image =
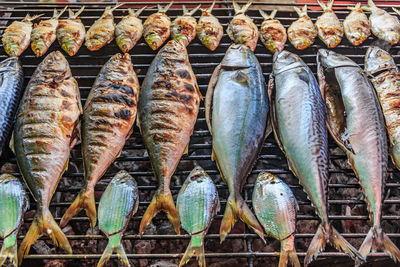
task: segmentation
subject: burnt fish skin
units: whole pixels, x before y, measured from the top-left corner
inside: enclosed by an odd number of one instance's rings
[[[251,49],[242,44],[233,44],[228,49],[222,61],[214,71],[209,83],[206,98],[206,120],[213,139],[213,158],[216,162],[222,178],[228,186],[229,196],[220,228],[220,241],[224,240],[237,220],[241,219],[264,240],[262,228],[241,195],[242,188],[258,156],[266,136],[269,105],[266,86],[261,66]]]
[[[166,14],[166,13],[173,3],[172,1],[171,3],[164,7],[164,8],[158,5],[158,12],[151,14],[145,21],[143,26],[144,28],[143,32],[143,36],[146,42],[152,50],[156,50],[169,38],[170,34],[170,30],[171,22],[170,18]]]
[[[357,3],[354,7],[346,7],[351,11],[347,16],[343,22],[344,30],[346,36],[350,43],[351,43],[355,46],[362,44],[371,34],[371,27],[368,18],[361,8],[361,4]]]
[[[139,201],[138,187],[134,178],[125,171],[124,170],[117,173],[108,185],[101,198],[99,204],[99,229],[108,237],[108,244],[103,253],[101,258],[98,263],[97,267],[103,266],[109,259],[113,252],[115,252],[122,262],[124,266],[130,266],[130,264],[122,244],[122,237],[126,229],[131,218],[137,212]]]
[[[38,66],[28,84],[18,110],[16,122],[11,143],[11,147],[16,155],[16,160],[22,175],[36,203],[36,214],[26,235],[20,246],[18,254],[20,264],[24,256],[28,254],[31,246],[40,236],[47,235],[68,253],[72,253],[71,247],[65,235],[55,221],[49,209],[51,199],[62,176],[68,165],[70,151],[77,141],[78,134],[79,118],[82,112],[78,84],[72,76],[68,62],[60,51],[50,52]]]
[[[79,50],[85,39],[85,33],[86,31],[81,19],[77,17],[83,12],[85,6],[81,6],[83,7],[75,13],[69,8],[69,15],[68,19],[60,19],[57,26],[56,35],[58,41],[62,49],[70,56],[74,56]]]
[[[359,250],[362,257],[366,257],[370,251],[382,250],[391,256],[395,261],[400,259],[400,251],[384,233],[381,226],[382,207],[384,184],[387,174],[388,149],[384,118],[379,102],[373,87],[365,73],[355,62],[348,58],[332,51],[320,49],[317,55],[318,74],[322,92],[325,96],[325,102],[328,110],[327,123],[329,132],[340,148],[346,152],[349,163],[356,175],[362,188],[370,218],[373,225]]]
[[[335,48],[340,43],[342,39],[344,34],[344,30],[342,22],[338,18],[334,12],[332,8],[334,1],[335,0],[331,0],[326,4],[318,0],[318,4],[320,5],[323,10],[323,14],[317,18],[315,25],[316,26],[319,38],[323,41],[328,48]]]
[[[90,220],[92,230],[96,223],[96,211],[94,193],[94,188],[98,180],[102,177],[109,167],[120,154],[126,141],[131,135],[134,122],[136,118],[137,98],[139,90],[139,83],[135,72],[134,72],[130,55],[126,53],[123,55],[118,53],[110,58],[103,67],[95,80],[84,107],[81,125],[82,152],[84,169],[84,185],[79,194],[64,215],[60,223],[60,227],[64,227],[68,222],[82,207],[86,212]]]
[[[186,150],[196,122],[199,109],[201,95],[198,87],[197,82],[189,61],[186,48],[182,43],[171,40],[160,50],[150,65],[140,91],[138,109],[138,117],[143,141],[147,149],[154,174],[158,184],[158,188],[141,221],[139,231],[140,235],[158,212],[163,211],[167,213],[168,218],[176,232],[180,233],[180,223],[179,216],[174,203],[170,189],[170,180],[182,156]]]
[[[122,18],[122,20],[116,25],[115,30],[116,43],[123,53],[127,53],[133,48],[142,36],[143,32],[143,25],[142,20],[138,17],[147,6],[144,7],[135,11],[128,7],[128,15]]]
[[[281,241],[281,251],[279,263],[278,267],[286,267],[289,261],[296,267],[300,267],[300,263],[296,253],[294,242],[295,237],[296,217],[296,210],[298,210],[298,206],[295,198],[291,190],[288,185],[271,173],[266,173],[264,172],[259,174],[254,186],[252,199],[255,212],[258,219],[266,232],[266,234],[276,239]]]
[[[206,266],[204,251],[204,238],[211,224],[213,219],[220,210],[220,206],[218,194],[215,184],[205,171],[201,167],[197,166],[191,172],[184,183],[178,195],[177,202],[177,206],[182,226],[191,236],[191,240],[179,265],[182,266],[188,262],[193,255],[196,255],[200,267],[201,266]]]
[[[9,139],[12,129],[19,102],[23,91],[24,90],[23,85],[24,76],[22,67],[18,58],[16,57],[10,57],[0,62],[0,157],[5,146]]]
[[[196,28],[196,33],[198,38],[202,43],[206,47],[210,50],[213,51],[218,47],[221,39],[223,35],[223,28],[218,19],[213,15],[211,13],[215,5],[216,1],[214,0],[210,7],[206,9],[201,9],[202,14],[198,21]]]
[[[328,142],[327,129],[325,121],[325,109],[318,83],[312,72],[299,56],[287,51],[283,51],[274,55],[273,72],[270,79],[269,88],[271,97],[272,123],[276,141],[287,158],[290,169],[298,179],[316,211],[321,222],[316,233],[309,246],[304,262],[306,266],[318,256],[319,252],[324,250],[327,243],[346,253],[353,258],[362,258],[354,247],[344,239],[336,229],[328,221],[327,196],[328,170]]]
[[[8,257],[14,267],[18,267],[17,248],[17,236],[20,227],[23,222],[24,214],[29,207],[29,203],[27,195],[23,187],[23,184],[15,177],[9,174],[2,174],[0,177],[0,215],[2,219],[0,221],[0,236],[3,240],[3,245],[0,251],[0,265],[2,267]]]

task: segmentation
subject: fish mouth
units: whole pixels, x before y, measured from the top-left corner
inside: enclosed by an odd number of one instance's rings
[[[365,56],[365,70],[368,74],[369,75],[377,75],[382,72],[391,69],[395,69],[396,65],[393,59],[388,52],[378,47],[369,47]]]

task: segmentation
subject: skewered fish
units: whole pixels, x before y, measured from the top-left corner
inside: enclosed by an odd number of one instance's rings
[[[143,27],[142,20],[138,17],[146,7],[145,6],[135,12],[133,9],[128,9],[129,14],[126,16],[116,25],[115,30],[116,42],[119,48],[125,53],[129,52],[136,44],[142,36],[143,32]]]
[[[218,19],[214,16],[211,13],[215,5],[215,0],[214,0],[212,4],[209,8],[201,10],[202,14],[197,24],[196,30],[197,36],[202,43],[209,49],[213,51],[217,48],[223,35],[223,28]]]
[[[345,34],[347,38],[353,45],[357,46],[363,43],[371,34],[371,27],[368,18],[363,11],[360,3],[356,3],[355,7],[348,7],[349,10],[351,10],[350,14],[346,17],[343,23],[344,29]]]
[[[293,22],[289,27],[287,32],[289,40],[296,49],[303,50],[307,48],[313,44],[317,35],[317,31],[311,19],[307,14],[307,4],[301,10],[297,7],[293,7],[299,16],[299,19]]]
[[[320,5],[323,10],[323,14],[317,18],[315,25],[316,26],[319,38],[323,41],[328,48],[335,48],[341,41],[343,37],[344,33],[344,29],[342,24],[334,12],[332,8],[334,0],[329,0],[328,4],[323,3],[323,2],[318,0],[318,4]]]
[[[163,8],[158,4],[158,12],[152,14],[145,20],[144,25],[143,35],[146,42],[150,47],[151,49],[156,50],[169,38],[170,34],[170,28],[171,22],[170,18],[165,14],[174,2],[172,2]]]
[[[273,54],[278,51],[283,51],[287,38],[286,30],[279,20],[274,19],[277,12],[277,8],[270,13],[272,14],[268,15],[262,10],[258,10],[264,19],[261,25],[260,30],[260,38],[263,43],[268,50]]]
[[[75,13],[69,8],[69,19],[59,20],[58,25],[56,32],[57,39],[61,47],[69,56],[73,56],[77,53],[81,46],[85,38],[85,27],[81,21],[78,17],[84,10],[85,6],[81,6],[83,7]]]
[[[178,17],[172,22],[171,27],[171,38],[174,40],[178,41],[182,41],[185,46],[188,46],[193,39],[195,38],[196,34],[196,28],[197,24],[196,20],[192,15],[200,8],[200,4],[191,11],[187,10],[185,6],[183,4],[183,15]]]

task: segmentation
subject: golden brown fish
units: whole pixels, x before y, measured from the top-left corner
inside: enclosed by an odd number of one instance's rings
[[[216,17],[211,14],[212,10],[215,5],[215,0],[214,0],[211,6],[206,9],[202,9],[202,15],[199,20],[197,24],[196,30],[197,36],[202,43],[209,49],[213,51],[217,48],[223,35],[223,28],[219,21]]]
[[[200,8],[200,4],[191,11],[187,10],[184,4],[183,7],[183,15],[178,17],[172,22],[171,27],[171,38],[174,40],[178,41],[182,41],[185,46],[188,46],[193,39],[195,38],[196,34],[196,28],[197,24],[196,20],[192,15]]]
[[[82,12],[86,6],[82,6],[82,8],[75,13],[69,8],[69,19],[59,20],[58,25],[56,32],[57,39],[61,47],[69,56],[73,56],[77,53],[81,46],[84,40],[85,36],[85,27],[81,21],[78,17]]]
[[[345,34],[350,43],[351,43],[355,46],[362,44],[371,34],[371,29],[370,24],[368,18],[363,11],[359,2],[353,7],[346,7],[351,11],[345,19],[343,23],[344,29]]]
[[[145,20],[144,25],[144,30],[143,35],[146,42],[150,47],[151,49],[156,50],[169,38],[170,34],[170,28],[171,22],[170,18],[165,14],[174,2],[172,2],[163,8],[158,4],[158,12],[152,14]]]
[[[301,10],[297,7],[294,7],[295,11],[299,14],[299,19],[293,22],[288,29],[287,33],[289,40],[296,49],[302,50],[307,48],[313,44],[317,35],[317,31],[311,19],[307,14],[307,4]]]
[[[272,14],[268,15],[262,10],[259,10],[260,14],[263,16],[264,20],[261,25],[260,30],[260,38],[263,43],[268,50],[273,54],[278,51],[283,51],[287,38],[286,30],[279,20],[275,19],[274,18],[277,12],[277,8],[270,13]]]
[[[138,17],[141,13],[146,7],[146,6],[140,9],[135,12],[133,9],[129,8],[128,10],[129,14],[126,16],[116,25],[115,30],[116,42],[119,48],[125,53],[129,52],[136,44],[142,36],[143,32],[143,25],[142,20]]]
[[[343,25],[334,12],[332,8],[334,1],[335,0],[331,0],[326,4],[318,0],[318,4],[320,5],[323,10],[323,14],[317,18],[315,25],[317,29],[319,38],[325,43],[328,48],[333,48],[337,46],[341,41],[343,37],[344,33]]]

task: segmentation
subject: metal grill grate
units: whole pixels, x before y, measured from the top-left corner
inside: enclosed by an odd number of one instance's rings
[[[224,243],[219,245],[218,229],[228,195],[227,188],[221,180],[215,163],[211,161],[211,138],[206,125],[204,115],[204,106],[202,102],[194,133],[189,146],[189,153],[183,157],[172,179],[171,190],[175,197],[184,180],[196,163],[202,166],[214,179],[217,184],[222,206],[210,229],[205,242],[206,256],[209,264],[223,262],[232,266],[276,266],[279,255],[279,242],[268,239],[268,245],[264,247],[256,235],[248,231],[242,222],[238,222]],[[188,235],[175,235],[165,215],[160,213],[153,220],[154,226],[140,239],[137,235],[138,225],[156,187],[148,157],[136,126],[133,135],[127,142],[123,152],[96,187],[96,201],[100,198],[102,192],[118,169],[126,169],[138,181],[140,194],[139,209],[130,224],[124,237],[126,249],[129,258],[143,265],[149,265],[162,260],[178,263],[185,249],[189,239]],[[368,217],[360,188],[343,152],[330,140],[330,165],[329,204],[331,221],[355,247],[360,247],[368,229]],[[265,142],[263,149],[243,191],[243,195],[250,206],[253,184],[259,171],[267,171],[279,175],[291,186],[300,205],[297,221],[296,247],[299,257],[304,257],[308,245],[316,230],[318,220],[310,204],[296,179],[288,169],[285,158],[271,135]],[[88,218],[81,212],[71,220],[70,227],[64,228],[74,250],[74,255],[66,255],[59,249],[49,251],[39,248],[45,244],[41,241],[31,249],[31,253],[24,262],[25,266],[42,266],[51,260],[61,260],[68,266],[93,266],[100,257],[106,242],[106,237],[97,232],[93,235],[89,230]],[[113,42],[97,52],[90,52],[83,46],[75,57],[66,56],[80,87],[83,104],[96,77],[103,64],[114,54],[120,52],[117,45]],[[83,179],[80,144],[72,151],[69,169],[64,175],[53,198],[51,206],[54,217],[58,222],[79,190]],[[201,91],[205,95],[209,79],[215,67],[219,64],[231,42],[225,33],[220,45],[215,52],[208,51],[196,38],[188,47],[189,57]],[[383,229],[400,247],[400,185],[399,180],[400,174],[391,163],[386,188],[386,196],[383,208]],[[63,8],[62,4],[38,3],[3,2],[0,7],[0,34],[12,20],[20,20],[29,12],[36,14],[45,13],[43,19],[51,17],[53,8]],[[140,81],[142,81],[155,54],[142,39],[130,53]],[[345,38],[335,50],[350,57],[363,67],[363,58],[367,48],[377,42],[376,38],[370,37],[361,47],[352,47]],[[106,3],[74,3],[69,6],[76,10],[82,5],[86,5],[86,9],[80,16],[87,29],[101,14]],[[327,249],[314,264],[340,264],[340,266],[353,266],[353,262],[344,254]],[[316,50],[324,45],[318,39],[313,46],[303,51],[297,51],[288,43],[286,49],[299,54],[315,73],[316,69]],[[36,59],[29,47],[21,57],[25,73],[25,83],[28,82],[34,70],[44,57]],[[234,12],[229,2],[220,1],[213,12],[219,19],[225,30]],[[255,53],[261,64],[267,80],[272,66],[272,56],[259,41]],[[16,173],[15,159],[7,149],[0,160],[1,167]],[[287,27],[298,17],[294,12],[280,11],[276,17]],[[135,8],[144,4],[150,6],[140,16],[143,20],[157,9],[153,6],[158,2],[137,2],[126,4]],[[373,253],[369,258],[369,262],[392,264],[383,253]],[[182,12],[180,4],[193,4],[193,2],[180,2],[166,13],[173,19]],[[20,233],[22,239],[32,220],[34,212],[28,211],[26,215],[25,222]],[[347,14],[346,4],[337,2],[336,13],[342,21]],[[258,27],[263,20],[257,10],[249,10],[248,15],[252,17]],[[116,22],[126,13],[126,6],[118,9],[114,12]],[[390,50],[395,60],[399,61],[400,45],[396,45]],[[315,4],[309,4],[318,11],[308,11],[313,20],[321,13]],[[56,40],[48,52],[61,49]],[[6,54],[0,44],[0,60],[6,59]],[[272,4],[260,3],[269,12],[272,8]],[[291,3],[278,3],[282,7],[291,8]],[[44,242],[53,248],[53,244],[44,237]],[[385,1],[377,1],[378,6],[385,6]],[[146,250],[143,246],[150,245],[154,250]],[[31,200],[31,210],[35,210],[35,204]],[[211,2],[197,2],[207,6]],[[200,11],[195,16],[198,20]]]

